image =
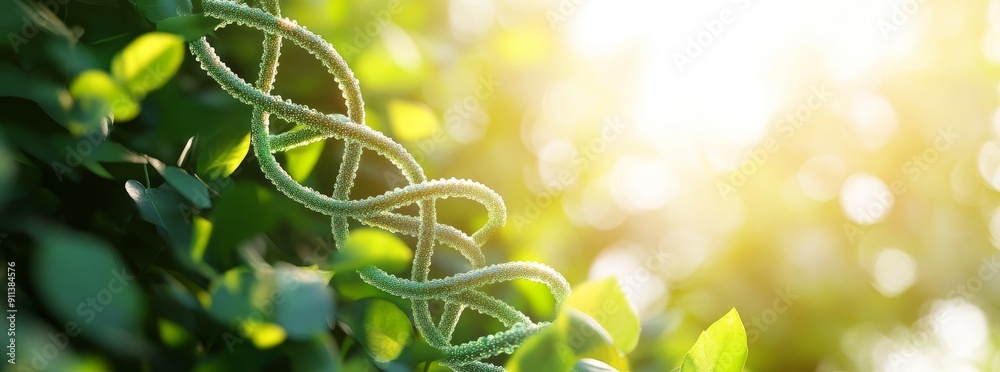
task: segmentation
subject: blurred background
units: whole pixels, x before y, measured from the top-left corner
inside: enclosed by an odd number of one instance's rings
[[[615,276],[643,322],[639,347],[627,356],[633,371],[657,371],[674,369],[699,333],[733,306],[740,312],[749,337],[749,371],[1000,371],[1000,196],[1000,118],[997,101],[1000,54],[1000,1],[767,1],[513,0],[389,1],[295,0],[281,2],[282,13],[331,42],[353,68],[366,99],[367,124],[399,141],[417,158],[430,178],[468,178],[493,188],[507,201],[508,226],[483,248],[490,263],[529,259],[553,266],[573,284]],[[49,163],[65,159],[72,131],[56,123],[44,102],[59,102],[71,81],[88,68],[108,69],[114,55],[158,21],[121,0],[62,0],[51,10],[62,26],[26,37],[20,7],[6,14],[3,27],[27,42],[3,44],[4,69],[26,80],[3,79],[3,155],[0,159],[1,232],[5,258],[48,269],[30,250],[51,230],[100,238],[137,273],[153,260],[168,277],[179,263],[159,256],[165,241],[154,226],[139,219],[122,183],[129,179],[158,184],[158,174],[136,161],[74,168],[67,180]],[[240,244],[267,244],[267,260],[312,265],[330,248],[329,220],[292,202],[271,187],[249,154],[232,176],[210,186],[213,208],[198,213],[214,225],[203,259],[219,273],[238,265]],[[137,118],[112,124],[109,137],[131,150],[169,163],[227,138],[246,138],[251,110],[222,92],[186,51],[177,74],[145,98]],[[309,54],[286,42],[274,93],[328,113],[344,112],[343,99],[331,75]],[[341,141],[327,140],[280,159],[303,184],[331,193],[342,149]],[[261,52],[261,32],[229,25],[209,38],[226,63],[247,80],[255,79]],[[366,152],[353,198],[377,195],[406,183],[386,160]],[[534,316],[551,316],[553,303],[544,286],[518,281],[493,293]],[[155,337],[151,320],[161,312],[160,280],[148,279],[129,311],[139,326],[129,337]],[[47,275],[23,276],[25,309],[36,309],[33,321],[60,330],[65,319],[43,298]],[[470,232],[486,218],[479,205],[451,199],[439,202],[439,220]],[[100,341],[73,341],[79,365],[130,366],[128,356],[107,356]],[[455,340],[470,340],[501,328],[470,314],[459,325]],[[338,275],[332,285],[341,304],[378,294]],[[465,271],[461,256],[443,249],[434,258],[434,277]],[[210,344],[190,347],[216,363],[235,363]],[[205,292],[211,272],[182,287]]]

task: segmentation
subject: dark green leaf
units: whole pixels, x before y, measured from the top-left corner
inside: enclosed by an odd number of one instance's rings
[[[136,204],[143,219],[157,226],[161,232],[174,247],[187,248],[191,241],[191,230],[190,217],[194,209],[186,202],[182,196],[172,189],[162,187],[150,189],[145,188],[140,182],[133,180],[128,180],[125,185],[126,191]]]
[[[160,173],[169,184],[194,205],[199,208],[211,208],[211,203],[207,187],[201,181],[179,168],[172,166],[165,166]]]
[[[269,231],[277,221],[276,216],[278,211],[275,205],[272,192],[254,183],[235,183],[223,189],[215,204],[212,217],[214,226],[209,249],[218,254],[224,254],[230,252],[245,240],[256,234]]]
[[[289,338],[296,339],[307,339],[319,333],[328,331],[328,321],[334,318],[334,301],[332,292],[327,286],[330,279],[329,273],[297,267],[286,263],[277,263],[274,268],[275,291],[281,296],[282,301],[276,305],[273,320],[284,328]]]
[[[293,372],[330,371],[336,371],[341,370],[340,360],[337,356],[338,354],[334,340],[329,334],[319,334],[304,342],[304,344],[296,344],[290,351]]]
[[[0,87],[0,97],[17,97],[27,99],[35,102],[55,121],[68,128],[68,113],[72,106],[72,99],[66,88],[44,76],[38,73],[27,73],[5,61],[0,61],[0,81],[4,82]]]
[[[258,285],[258,279],[251,271],[244,267],[239,267],[230,270],[220,277],[213,280],[208,291],[211,298],[211,303],[208,310],[209,314],[218,321],[233,327],[241,326],[240,322],[246,322],[250,316],[258,312],[254,305],[254,292]],[[265,298],[270,296],[270,292],[261,293]]]
[[[147,18],[151,23],[157,23],[169,18],[175,17],[181,14],[189,14],[192,10],[192,4],[190,0],[135,0],[135,4],[141,14]]]
[[[176,34],[182,36],[186,42],[194,41],[214,31],[223,21],[199,14],[194,15],[182,15],[165,19],[156,24],[157,30]]]
[[[72,322],[80,328],[82,336],[106,347],[123,351],[137,352],[137,341],[142,335],[142,318],[145,310],[142,290],[134,275],[121,258],[103,241],[86,234],[54,227],[35,225],[30,230],[38,244],[32,272],[40,295],[52,313],[63,322]]]

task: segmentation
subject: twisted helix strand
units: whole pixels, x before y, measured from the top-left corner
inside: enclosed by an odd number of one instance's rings
[[[487,266],[480,246],[506,223],[506,209],[502,198],[488,187],[472,181],[453,179],[429,180],[411,154],[387,136],[364,125],[364,105],[358,82],[340,54],[327,42],[291,20],[281,17],[277,0],[260,0],[260,9],[228,0],[203,0],[203,9],[206,15],[224,20],[222,27],[231,22],[265,32],[259,78],[254,86],[247,83],[224,64],[204,37],[191,43],[189,48],[206,72],[235,98],[254,107],[251,125],[251,142],[262,171],[278,190],[308,208],[329,216],[337,249],[343,249],[349,240],[348,218],[394,233],[416,236],[417,240],[410,279],[399,278],[376,267],[359,269],[360,277],[369,284],[387,293],[411,300],[415,327],[428,343],[443,352],[441,363],[458,371],[504,371],[501,367],[480,361],[502,353],[512,353],[526,338],[549,326],[547,322],[536,323],[515,308],[478,290],[480,286],[518,279],[526,279],[546,284],[553,294],[558,310],[570,293],[569,283],[549,266],[531,262],[512,262]],[[335,78],[346,101],[347,115],[328,115],[270,94],[276,77],[282,39],[288,39],[320,60]],[[273,154],[332,137],[346,142],[332,197],[295,182],[280,165]],[[409,185],[378,196],[350,201],[349,196],[364,148],[386,158],[403,173]],[[472,235],[436,221],[435,200],[448,197],[466,198],[482,204],[488,213],[488,222]],[[496,318],[509,329],[464,344],[452,345],[450,340],[465,307]],[[472,265],[471,271],[440,279],[428,279],[435,242],[440,242],[459,251]],[[284,133],[270,134],[268,127],[271,114],[298,126]],[[446,306],[436,324],[429,310],[429,300],[442,300]],[[392,211],[415,203],[420,210],[416,217]]]

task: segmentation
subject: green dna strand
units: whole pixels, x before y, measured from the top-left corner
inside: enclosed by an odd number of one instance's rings
[[[534,262],[510,262],[487,266],[480,247],[506,223],[506,209],[502,198],[487,186],[471,181],[454,179],[428,180],[421,167],[404,147],[364,124],[364,105],[358,82],[344,60],[330,44],[293,21],[280,16],[277,0],[262,0],[259,9],[228,0],[203,0],[204,14],[224,21],[220,28],[231,22],[265,32],[259,78],[254,86],[247,83],[224,64],[204,37],[190,44],[190,50],[210,76],[233,97],[254,108],[251,126],[251,142],[262,171],[279,191],[310,209],[331,216],[332,233],[338,250],[344,248],[349,238],[348,218],[394,233],[416,236],[417,240],[410,279],[396,277],[376,267],[369,267],[359,270],[360,277],[369,284],[387,293],[411,300],[416,329],[428,343],[443,353],[442,364],[458,371],[501,371],[505,369],[481,360],[503,353],[510,354],[527,338],[549,326],[548,322],[534,322],[523,313],[502,301],[477,290],[480,286],[518,279],[526,279],[546,284],[554,296],[558,312],[571,291],[568,282],[553,268]],[[347,115],[333,114],[328,115],[270,94],[276,77],[282,39],[288,39],[320,60],[335,78],[346,101]],[[345,150],[331,197],[293,181],[272,154],[332,137],[345,141]],[[378,196],[357,200],[348,200],[364,149],[369,149],[391,161],[403,174],[409,185]],[[436,198],[465,197],[482,204],[488,212],[488,223],[470,236],[454,227],[436,222]],[[507,330],[458,345],[451,345],[452,335],[465,307],[495,318],[504,324]],[[471,263],[472,271],[440,279],[428,279],[435,242],[455,248]],[[274,135],[268,131],[271,114],[296,125],[295,129]],[[432,319],[429,300],[443,301],[445,305],[437,323]],[[392,211],[414,203],[420,208],[416,217]]]

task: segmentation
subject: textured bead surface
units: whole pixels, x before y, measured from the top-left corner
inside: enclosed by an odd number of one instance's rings
[[[258,29],[265,33],[259,78],[253,86],[238,76],[223,63],[204,37],[191,43],[190,48],[204,70],[236,99],[254,107],[251,125],[251,143],[263,173],[281,192],[310,209],[330,216],[332,231],[338,249],[343,248],[349,239],[348,218],[355,219],[364,224],[417,238],[411,279],[399,278],[376,267],[368,267],[359,271],[363,280],[381,290],[412,301],[415,326],[429,344],[441,350],[445,356],[442,363],[457,371],[504,371],[500,367],[480,361],[500,353],[511,353],[527,338],[545,328],[549,323],[534,323],[527,316],[500,300],[476,289],[481,286],[518,279],[527,279],[545,284],[553,294],[558,309],[569,295],[570,286],[558,272],[540,263],[514,262],[487,266],[480,247],[506,223],[506,208],[501,197],[486,186],[472,181],[455,179],[428,180],[420,166],[404,147],[364,124],[364,105],[359,84],[347,64],[333,46],[295,22],[281,17],[277,0],[261,0],[258,8],[226,0],[204,0],[204,14],[232,23]],[[276,78],[282,39],[288,39],[320,60],[337,81],[346,103],[347,115],[325,114],[270,94]],[[345,140],[345,149],[332,196],[324,195],[293,180],[277,161],[273,154],[329,138]],[[364,148],[386,158],[403,173],[409,184],[378,196],[357,200],[349,199]],[[470,235],[456,228],[436,222],[435,200],[450,197],[461,197],[483,204],[489,221],[479,230]],[[449,340],[465,307],[497,319],[507,326],[509,330],[453,346]],[[455,249],[474,267],[471,271],[440,279],[428,280],[434,246],[438,241]],[[298,126],[294,130],[276,135],[269,134],[268,123],[272,114]],[[445,307],[439,323],[435,324],[429,310],[428,300],[445,301]],[[392,211],[411,204],[418,205],[419,216],[403,215]]]

